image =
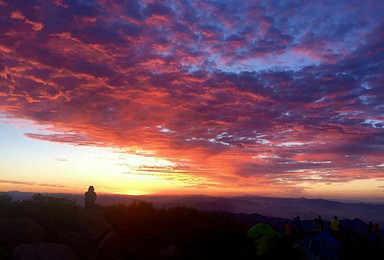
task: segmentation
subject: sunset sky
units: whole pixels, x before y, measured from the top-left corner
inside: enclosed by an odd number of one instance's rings
[[[384,0],[306,1],[200,0],[163,1],[143,0],[122,1],[93,0],[0,0],[0,191],[64,192],[83,193],[92,184],[98,193],[141,194],[201,194],[226,196],[252,194],[265,196],[343,198],[378,200],[384,197]]]

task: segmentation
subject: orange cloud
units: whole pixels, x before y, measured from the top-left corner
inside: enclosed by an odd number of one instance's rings
[[[28,119],[57,130],[53,133],[27,133],[27,137],[45,141],[79,145],[112,147],[122,151],[146,151],[152,155],[170,161],[174,165],[161,167],[146,165],[136,166],[132,174],[148,174],[161,175],[192,187],[233,190],[285,191],[296,190],[303,193],[302,183],[329,183],[382,177],[382,169],[379,155],[383,153],[382,78],[381,66],[382,54],[381,40],[374,36],[382,30],[381,21],[373,19],[370,27],[354,22],[340,23],[339,19],[330,18],[337,26],[313,20],[318,14],[308,6],[303,6],[304,12],[299,14],[292,10],[293,19],[288,21],[283,11],[276,7],[275,16],[266,8],[239,1],[234,9],[233,3],[199,2],[178,3],[174,7],[165,3],[133,1],[131,8],[116,2],[100,1],[90,4],[56,1],[52,4],[41,3],[38,8],[26,8],[10,2],[6,11],[7,24],[0,27],[3,33],[0,42],[0,112],[13,117]],[[362,35],[361,31],[365,32],[365,41],[356,41]],[[307,13],[308,24],[301,22]]]
[[[40,31],[44,26],[43,24],[38,22],[34,22],[30,20],[28,20],[20,11],[16,11],[11,13],[11,17],[12,19],[23,20],[26,24],[30,24],[35,31]]]

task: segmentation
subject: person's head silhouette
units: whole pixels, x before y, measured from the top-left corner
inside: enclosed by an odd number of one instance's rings
[[[94,187],[93,186],[89,186],[88,191],[90,192],[94,192]]]

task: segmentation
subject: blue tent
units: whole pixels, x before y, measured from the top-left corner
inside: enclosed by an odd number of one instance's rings
[[[316,237],[323,240],[328,242],[332,245],[337,248],[338,248],[342,247],[340,245],[329,232],[325,231],[323,231],[319,233]]]
[[[310,237],[306,237],[306,238],[298,242],[298,245],[304,249],[304,251],[309,251],[314,255],[320,259],[329,260],[335,260],[339,259],[339,255],[338,250],[340,247],[340,245],[328,232],[324,231],[319,234],[315,236]]]

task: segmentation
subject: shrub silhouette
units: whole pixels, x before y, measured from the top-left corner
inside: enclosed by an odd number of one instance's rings
[[[6,217],[7,212],[8,212],[12,204],[12,197],[10,195],[6,194],[0,194],[0,217]]]
[[[125,243],[126,253],[128,258],[142,259],[155,259],[158,251],[169,246],[173,245],[178,248],[181,258],[193,258],[197,259],[216,258],[238,258],[241,253],[248,227],[237,223],[230,217],[219,213],[209,212],[205,212],[189,208],[155,209],[152,204],[144,201],[135,201],[129,205],[124,205],[120,204],[109,206],[103,208],[107,219],[111,223],[122,238]]]

